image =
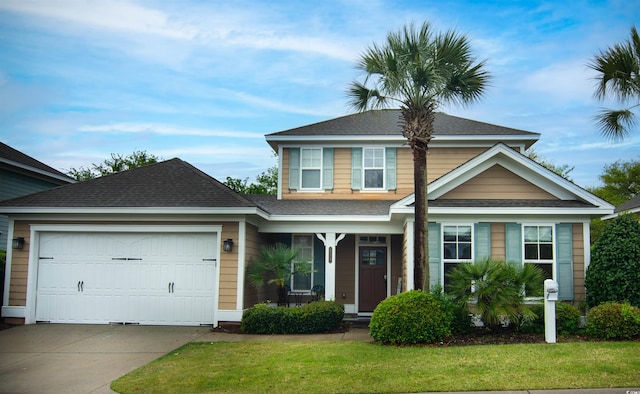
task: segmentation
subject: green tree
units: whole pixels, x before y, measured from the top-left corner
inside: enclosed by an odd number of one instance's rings
[[[587,301],[590,307],[596,306],[608,301],[619,302],[627,302],[635,306],[640,306],[640,224],[634,215],[621,215],[614,219],[611,224],[606,227],[601,237],[594,245],[591,257],[591,261],[586,273],[585,284],[587,291]]]
[[[498,260],[486,259],[473,263],[459,264],[449,272],[448,276],[450,283],[447,287],[446,291],[453,296],[457,303],[467,306],[472,303],[486,325],[491,326],[501,325],[503,317],[507,317],[510,322],[517,322],[537,317],[525,303],[525,296],[541,296],[543,291],[543,275],[541,269],[532,264],[526,264],[519,266]]]
[[[531,149],[526,152],[526,156],[532,160],[536,161],[539,164],[551,171],[572,182],[574,180],[570,177],[570,173],[576,168],[573,166],[569,166],[568,164],[558,165],[552,162],[546,160],[539,155],[534,149]]]
[[[592,193],[614,205],[619,205],[629,200],[640,193],[640,160],[633,160],[625,161],[619,160],[604,167],[603,172],[599,177],[603,184],[603,186],[587,189]]]
[[[640,37],[634,25],[631,29],[631,36],[629,40],[616,44],[597,54],[588,66],[598,72],[596,90],[594,94],[597,99],[602,101],[608,97],[612,97],[618,100],[625,108],[615,110],[603,109],[596,118],[601,131],[605,137],[618,141],[622,140],[629,135],[630,131],[635,125],[636,117],[633,111],[640,105]]]
[[[427,268],[428,254],[427,179],[427,150],[433,134],[435,114],[440,105],[449,103],[468,104],[478,100],[483,94],[490,78],[483,61],[477,62],[472,53],[469,39],[451,30],[444,33],[433,34],[430,24],[425,22],[417,29],[413,23],[398,32],[389,32],[383,45],[374,44],[362,54],[356,67],[365,73],[364,82],[352,82],[348,92],[352,106],[359,111],[396,106],[400,106],[403,134],[413,152],[414,164],[415,208],[414,259],[414,288],[429,290],[429,273]]]
[[[112,153],[111,158],[103,161],[103,163],[98,164],[92,163],[92,167],[88,168],[81,167],[77,169],[75,168],[70,168],[66,174],[72,177],[79,181],[84,181],[134,168],[140,167],[163,160],[157,156],[150,154],[145,151],[134,151],[133,153],[127,156]]]
[[[273,195],[277,195],[278,172],[278,168],[274,165],[267,170],[256,177],[256,183],[248,184],[248,177],[243,180],[238,178],[226,177],[226,179],[223,183],[235,191],[242,194],[252,194]]]

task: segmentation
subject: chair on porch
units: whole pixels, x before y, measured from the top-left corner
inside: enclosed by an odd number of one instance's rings
[[[314,285],[311,290],[311,301],[309,302],[318,301],[324,298],[325,290],[323,285]]]

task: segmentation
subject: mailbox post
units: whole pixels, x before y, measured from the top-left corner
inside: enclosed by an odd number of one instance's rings
[[[548,343],[556,343],[556,323],[555,302],[558,301],[558,283],[550,279],[544,280],[544,303],[545,325],[545,341]]]

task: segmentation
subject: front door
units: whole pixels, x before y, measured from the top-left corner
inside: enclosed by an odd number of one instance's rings
[[[387,292],[386,276],[387,266],[387,248],[382,246],[369,246],[365,247],[360,247],[359,256],[359,312],[372,312],[379,303],[386,298]]]

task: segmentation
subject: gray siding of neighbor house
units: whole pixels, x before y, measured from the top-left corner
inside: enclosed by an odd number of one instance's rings
[[[59,186],[59,184],[33,178],[29,176],[17,173],[0,168],[0,201],[22,196],[45,190]],[[8,221],[6,216],[0,214],[0,250],[4,250],[8,247],[7,243]]]

